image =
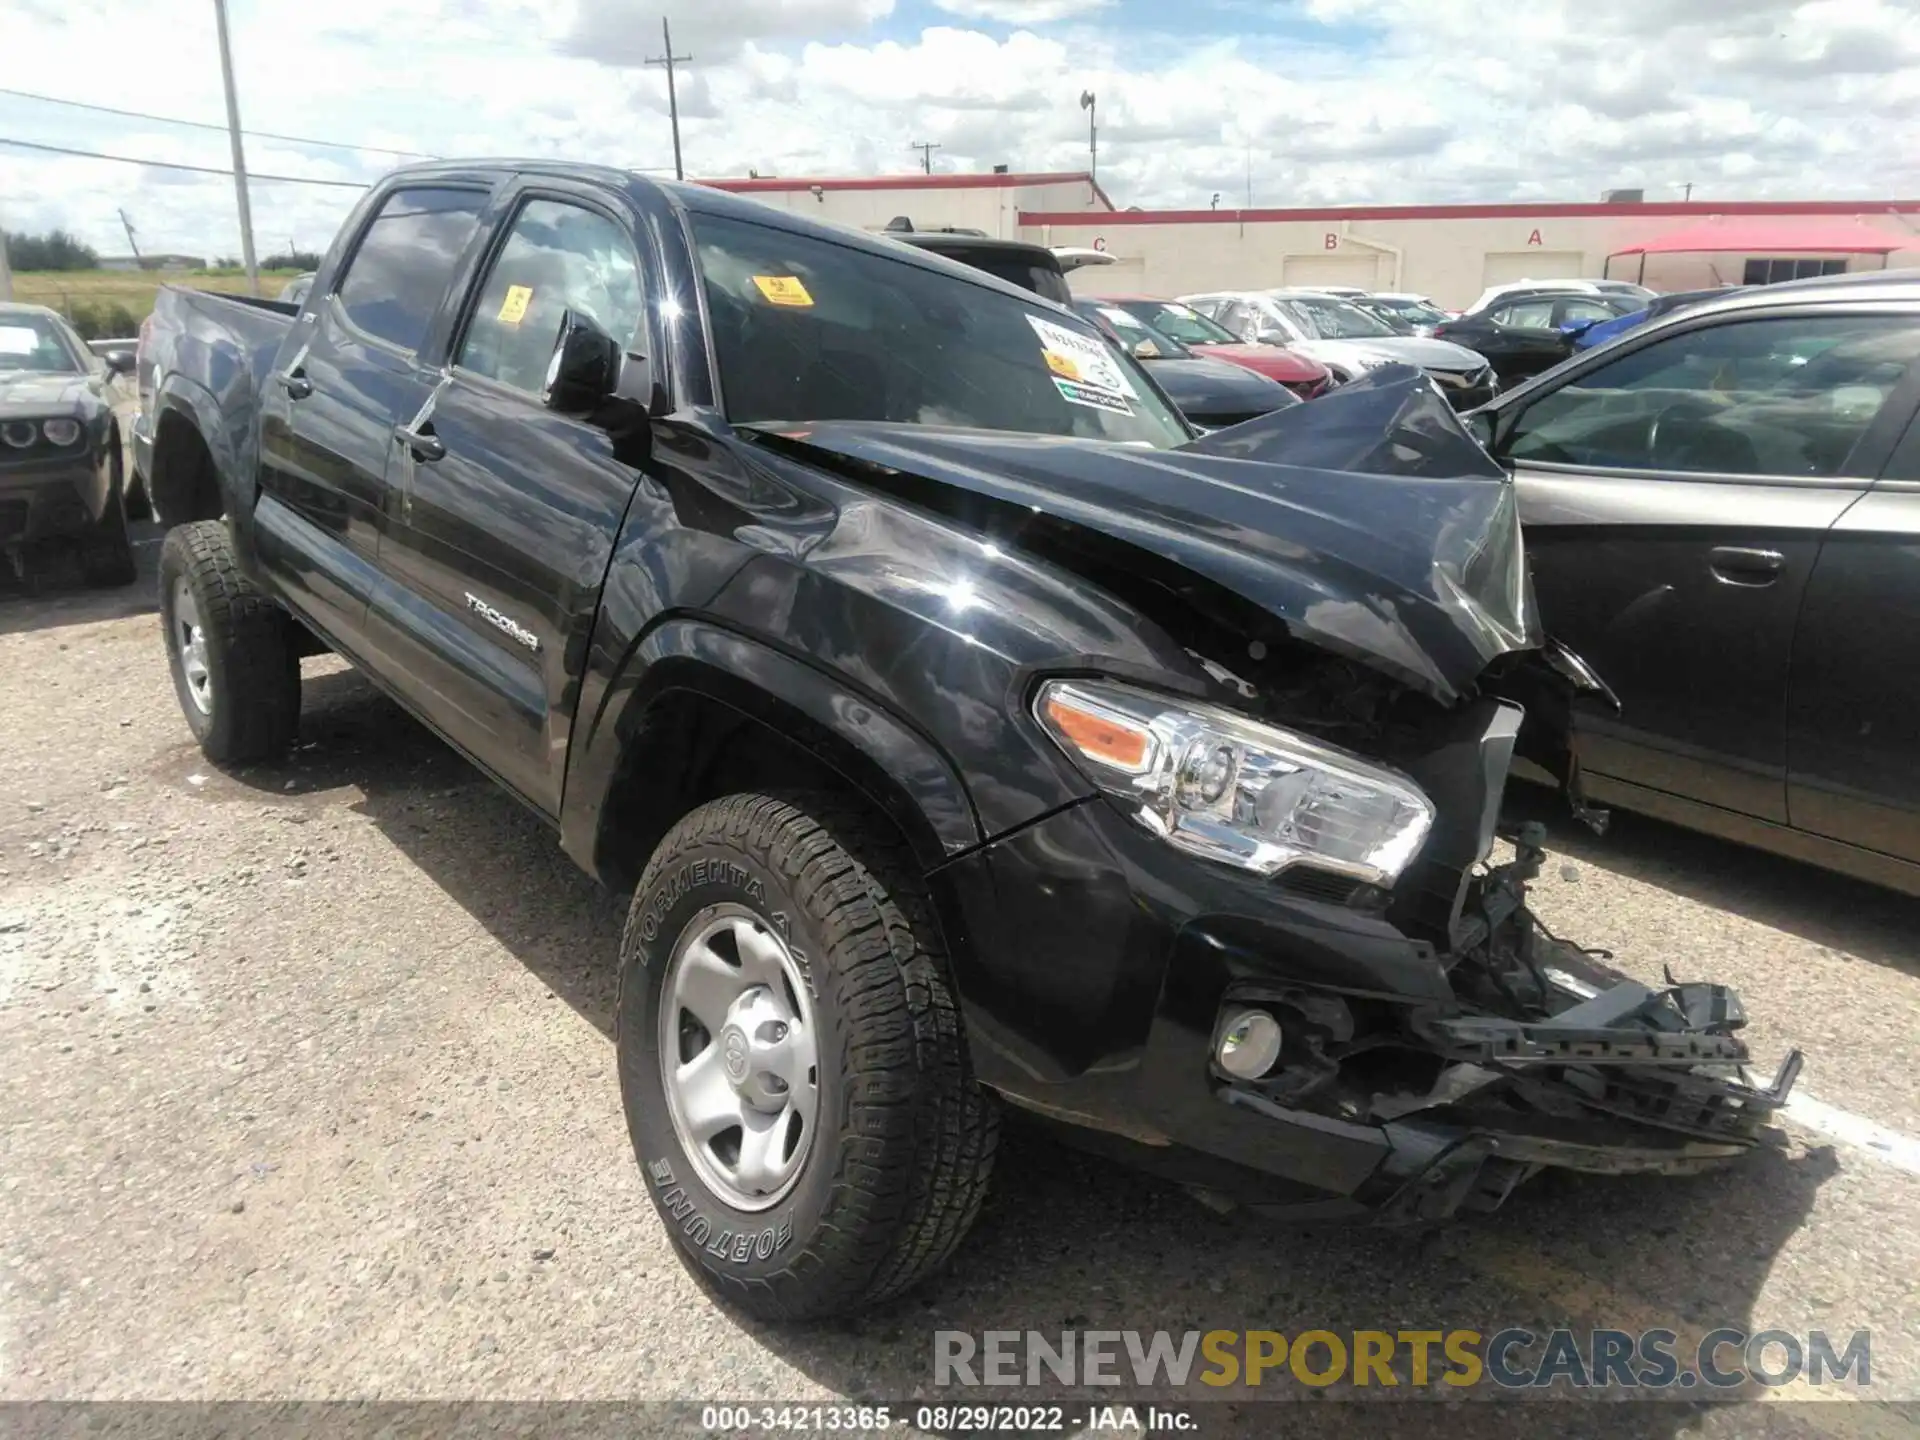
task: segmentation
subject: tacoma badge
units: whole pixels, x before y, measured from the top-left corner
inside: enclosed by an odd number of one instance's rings
[[[536,635],[511,617],[499,611],[468,591],[464,597],[468,608],[518,643],[535,652],[540,649],[540,640]]]

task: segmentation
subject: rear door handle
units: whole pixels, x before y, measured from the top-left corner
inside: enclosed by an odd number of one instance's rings
[[[430,462],[443,458],[447,452],[444,443],[434,434],[406,425],[395,425],[393,433],[396,440],[405,446],[416,460]]]
[[[1727,583],[1751,586],[1764,586],[1772,583],[1784,569],[1784,555],[1778,551],[1746,547],[1724,546],[1712,548],[1709,557],[1710,568],[1717,578]]]
[[[313,393],[313,386],[310,380],[294,371],[276,373],[273,378],[287,393],[291,399],[297,400],[306,398]]]

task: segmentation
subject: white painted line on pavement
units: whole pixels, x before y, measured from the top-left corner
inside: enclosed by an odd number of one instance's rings
[[[1867,1154],[1908,1173],[1920,1174],[1920,1141],[1865,1118],[1802,1093],[1794,1093],[1783,1108],[1787,1118],[1805,1128],[1861,1149]]]

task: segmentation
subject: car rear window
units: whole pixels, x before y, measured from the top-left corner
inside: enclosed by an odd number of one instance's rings
[[[387,198],[365,232],[335,292],[348,320],[360,331],[411,353],[421,348],[459,260],[474,233],[487,198],[483,191],[419,187],[396,190]]]

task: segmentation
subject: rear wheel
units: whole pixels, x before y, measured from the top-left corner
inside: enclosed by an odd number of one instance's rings
[[[985,1194],[999,1131],[994,1100],[973,1080],[929,902],[891,829],[833,796],[734,795],[701,807],[681,820],[654,853],[634,898],[623,941],[617,1028],[619,1069],[630,1134],[651,1196],[687,1267],[715,1293],[765,1319],[850,1313],[897,1295],[943,1264],[970,1228]]]
[[[135,581],[137,569],[129,530],[121,459],[116,451],[110,463],[111,482],[104,512],[81,541],[81,564],[84,580],[88,585],[103,588],[124,586]]]
[[[300,701],[300,674],[295,623],[283,608],[252,585],[238,568],[228,530],[222,521],[198,521],[171,529],[163,545],[160,564],[160,607],[170,669],[181,709],[207,758],[223,763],[273,758],[285,752],[296,734]]]

